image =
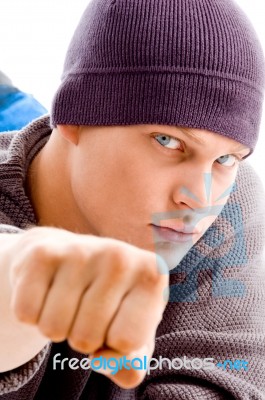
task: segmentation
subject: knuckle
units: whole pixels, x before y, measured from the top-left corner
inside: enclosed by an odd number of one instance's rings
[[[71,347],[75,350],[86,353],[91,353],[95,351],[100,348],[103,344],[103,341],[93,336],[88,333],[87,332],[85,336],[80,333],[77,334],[75,333],[70,335],[68,338],[68,342]]]
[[[28,250],[28,257],[32,264],[36,266],[36,264],[40,266],[43,265],[51,265],[62,262],[64,258],[69,254],[65,249],[65,246],[58,242],[52,242],[49,240],[42,240],[33,244]]]
[[[109,338],[107,338],[107,345],[111,348],[113,348],[120,352],[124,354],[128,354],[133,351],[137,349],[139,347],[138,344],[134,338],[130,337],[127,335],[116,335]]]
[[[10,310],[17,319],[22,322],[35,322],[36,316],[36,310],[33,302],[30,302],[20,289],[19,285],[18,284],[12,294],[10,305]]]
[[[51,339],[53,338],[53,336],[55,333],[54,327],[49,323],[45,321],[46,322],[40,321],[38,324],[39,329],[43,335]]]
[[[61,329],[57,329],[52,326],[49,324],[38,324],[39,331],[46,337],[48,338],[54,342],[60,342],[66,339],[66,333]]]
[[[25,287],[29,284],[38,276],[40,271],[47,271],[47,261],[49,257],[49,253],[48,249],[44,246],[38,244],[24,249],[24,251],[17,260],[14,261],[11,266],[11,272],[10,276],[12,285],[25,286]]]
[[[11,307],[13,312],[15,316],[20,322],[29,323],[35,323],[37,319],[36,313],[34,309],[28,305],[20,301],[20,302],[15,301]]]
[[[52,253],[44,243],[35,243],[29,250],[29,257],[35,261],[42,261],[47,259],[51,257]]]
[[[112,276],[116,277],[123,276],[124,276],[124,274],[128,273],[128,263],[126,259],[126,255],[125,255],[123,250],[118,246],[113,246],[110,251],[110,259],[109,270]]]
[[[79,352],[87,353],[91,352],[93,347],[91,347],[87,341],[87,340],[81,338],[73,337],[75,338],[70,337],[69,339],[68,337],[68,342],[71,348]]]
[[[111,379],[122,388],[125,389],[132,389],[138,386],[143,380],[145,376],[145,372],[132,369],[128,371],[123,371],[123,374],[120,376],[114,376],[114,378],[111,376],[108,377]]]
[[[147,287],[148,288],[153,287],[159,285],[161,278],[160,274],[155,267],[155,266],[149,263],[144,263],[140,266],[139,271],[139,280],[142,285]]]
[[[65,340],[66,338],[66,333],[63,327],[59,324],[52,321],[48,322],[44,321],[40,320],[42,321],[39,321],[38,326],[39,330],[41,331],[43,335],[49,338],[53,341],[55,342],[59,342]]]

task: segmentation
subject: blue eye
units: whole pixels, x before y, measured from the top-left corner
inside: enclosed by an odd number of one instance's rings
[[[180,141],[177,139],[167,135],[159,134],[161,135],[155,135],[154,137],[160,145],[169,149],[177,149],[179,146],[180,145]]]
[[[229,154],[231,155],[227,155],[219,157],[216,161],[220,164],[228,167],[234,166],[237,160],[237,158],[233,155]]]

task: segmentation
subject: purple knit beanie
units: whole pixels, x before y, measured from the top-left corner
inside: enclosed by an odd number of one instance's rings
[[[116,125],[157,124],[183,126],[210,130],[233,139],[249,147],[253,150],[257,140],[261,116],[264,86],[264,59],[260,44],[253,29],[244,13],[232,0],[92,0],[85,11],[71,41],[66,57],[62,82],[54,98],[51,113],[51,124],[96,125]]]

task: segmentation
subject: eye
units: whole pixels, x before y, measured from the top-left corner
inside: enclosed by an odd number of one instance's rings
[[[231,154],[227,155],[225,155],[220,157],[216,160],[218,163],[227,167],[229,167],[234,166],[239,159],[235,156]]]
[[[169,149],[177,149],[180,145],[180,140],[177,139],[167,135],[162,134],[158,134],[158,135],[153,136],[158,143],[162,146]]]

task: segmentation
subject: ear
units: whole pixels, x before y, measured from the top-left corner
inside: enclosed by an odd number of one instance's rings
[[[79,140],[80,126],[76,125],[66,125],[60,124],[56,126],[58,131],[64,139],[73,144],[76,145],[78,144]]]

